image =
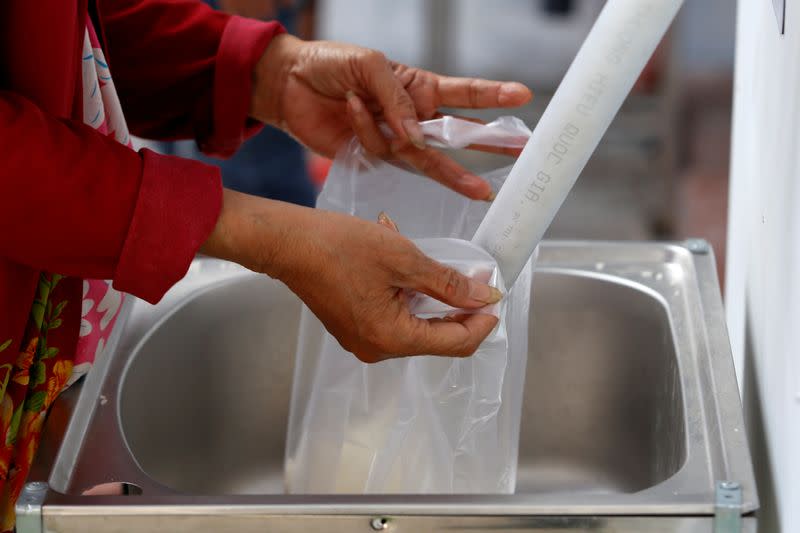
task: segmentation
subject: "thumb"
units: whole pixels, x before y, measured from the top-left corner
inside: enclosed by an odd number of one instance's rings
[[[422,254],[415,276],[411,280],[411,287],[453,307],[469,309],[479,308],[491,304],[498,303],[503,297],[502,292],[496,288],[464,275],[452,268],[442,264]]]
[[[412,98],[400,82],[386,57],[380,52],[372,51],[361,64],[363,72],[363,79],[370,96],[380,104],[385,119],[400,141],[404,144],[409,142],[419,149],[424,149],[426,145],[423,132],[418,122],[418,118]]]

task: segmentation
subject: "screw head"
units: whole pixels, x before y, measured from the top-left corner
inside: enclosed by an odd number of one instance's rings
[[[722,481],[719,485],[721,489],[728,490],[737,490],[740,488],[740,484],[738,482],[732,481]]]
[[[47,482],[39,481],[31,482],[25,484],[24,489],[27,492],[32,493],[36,493],[43,492],[48,490],[49,486]]]
[[[371,520],[370,524],[373,530],[380,531],[388,529],[389,525],[388,524],[388,519],[383,517],[376,517]]]
[[[702,239],[687,239],[685,243],[686,248],[693,253],[698,254],[705,254],[709,253],[710,249],[710,245],[706,240]]]

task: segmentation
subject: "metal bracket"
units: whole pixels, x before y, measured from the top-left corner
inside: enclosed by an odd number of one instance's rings
[[[714,533],[742,533],[742,491],[739,483],[731,481],[722,481],[717,484],[714,523]]]
[[[785,32],[785,22],[786,4],[786,0],[772,0],[779,28],[779,33],[784,34]]]
[[[42,533],[43,529],[42,518],[42,507],[49,488],[48,482],[28,482],[23,488],[15,506],[16,518],[16,529],[17,533]]]

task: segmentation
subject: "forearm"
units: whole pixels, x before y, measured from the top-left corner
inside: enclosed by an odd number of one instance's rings
[[[279,279],[292,262],[290,255],[295,255],[301,251],[297,238],[298,229],[307,224],[312,210],[283,202],[266,199],[241,193],[224,188],[222,208],[215,227],[199,251],[206,255],[238,263],[254,271],[263,273]]]

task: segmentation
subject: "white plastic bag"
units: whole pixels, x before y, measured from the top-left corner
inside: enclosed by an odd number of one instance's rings
[[[501,304],[480,310],[500,317],[499,324],[471,358],[417,357],[391,360],[367,366],[345,351],[306,307],[301,320],[288,433],[285,474],[287,490],[291,493],[513,493],[515,485],[521,408],[527,352],[532,267],[529,263]],[[489,253],[469,241],[488,208],[486,203],[469,200],[424,177],[368,156],[355,140],[337,157],[318,201],[319,208],[344,212],[375,221],[380,210],[389,213],[404,235],[414,238],[419,249],[437,260],[498,287],[504,287],[496,263]],[[519,119],[505,117],[485,126],[449,117],[421,124],[430,143],[445,147],[462,147],[473,144],[513,147],[523,146],[530,132]],[[452,308],[420,295],[411,301],[412,311],[421,317],[444,316]],[[504,167],[485,176],[497,191],[509,169]]]

